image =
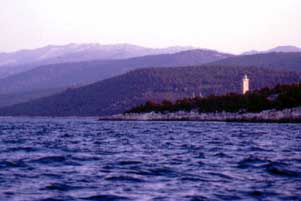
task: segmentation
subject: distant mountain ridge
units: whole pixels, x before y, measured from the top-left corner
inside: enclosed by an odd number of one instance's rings
[[[301,48],[294,46],[279,46],[274,48],[269,50],[267,51],[269,52],[301,52]]]
[[[0,107],[6,105],[29,100],[35,98],[39,98],[41,94],[50,94],[41,91],[51,89],[52,94],[70,87],[77,87],[95,82],[118,75],[122,74],[134,69],[152,67],[166,67],[183,66],[198,65],[226,58],[233,55],[220,53],[215,51],[205,50],[191,50],[172,54],[153,55],[134,58],[114,60],[87,61],[85,62],[69,63],[55,64],[38,67],[29,71],[10,76],[6,78],[0,79],[0,97],[3,95],[15,98],[11,99],[3,98],[0,102]]]
[[[301,53],[272,53],[253,55],[247,55],[235,56],[207,50],[190,50],[173,54],[154,55],[141,57],[118,60],[100,61],[93,61],[57,64],[42,66],[26,72],[17,74],[0,80],[0,107],[11,105],[54,94],[69,88],[79,87],[85,85],[125,73],[131,70],[150,67],[164,67],[187,66],[206,64],[224,66],[239,66],[244,67],[249,66],[253,66],[261,68],[271,68],[276,70],[291,71],[301,71]]]
[[[63,63],[70,62],[75,62],[95,60],[101,60],[124,59],[128,58],[144,56],[149,55],[168,54],[194,49],[196,48],[192,47],[185,47],[179,46],[163,48],[150,48],[128,44],[124,44],[102,45],[96,43],[94,44],[75,44],[71,44],[58,46],[52,45],[47,46],[35,49],[26,50],[22,50],[14,52],[8,53],[0,53],[0,78],[20,72],[23,72],[34,68],[35,67],[43,65]]]
[[[137,68],[156,67],[164,67],[199,65],[215,61],[232,56],[232,55],[220,53],[215,51],[203,50],[190,50],[172,54],[153,55],[126,59],[110,60],[100,60],[68,63],[56,64],[52,64],[38,67],[32,70],[14,75],[0,80],[0,94],[4,94],[13,92],[26,91],[41,89],[65,87],[69,87],[88,84],[121,74]],[[12,86],[11,83],[15,83]]]
[[[212,63],[214,65],[219,65],[230,66],[234,65],[241,66],[253,66],[263,68],[271,68],[276,70],[297,71],[301,72],[301,52],[299,53],[294,53],[274,52],[270,52],[272,53],[267,53],[248,55],[243,55],[235,56],[219,60]]]
[[[182,51],[195,49],[197,48],[191,47],[178,46],[163,48],[149,48],[135,45],[127,44],[121,44],[103,45],[95,43],[87,44],[78,44],[72,43],[65,45],[50,45],[43,47],[35,49],[26,49],[13,52],[9,53],[0,53],[0,66],[7,65],[11,65],[31,63],[35,63],[41,61],[45,62],[42,64],[47,64],[59,62],[60,63],[80,61],[95,60],[124,59],[127,58],[144,56],[148,55],[161,54],[174,53]]]
[[[270,53],[277,52],[275,53],[279,52],[278,53],[280,52],[287,53],[300,52],[301,54],[301,48],[295,46],[291,46],[287,45],[288,46],[278,46],[274,48],[264,51],[261,51],[253,50],[242,53],[242,55],[252,55],[257,54]]]
[[[261,68],[271,68],[276,70],[291,71],[301,71],[301,53],[270,53],[251,55],[242,55],[236,56],[211,50],[199,49],[195,49],[168,54],[150,55],[125,59],[84,61],[78,62],[71,62],[39,66],[25,72],[18,73],[0,80],[0,107],[2,107],[24,102],[38,98],[49,96],[63,91],[69,88],[75,88],[90,84],[125,73],[132,70],[151,67],[164,67],[187,66],[193,66],[203,64],[225,66],[239,66],[244,67],[253,66]],[[79,49],[89,49],[89,47],[78,46]],[[179,47],[173,47],[174,51],[179,50]],[[74,50],[75,45],[71,45]],[[0,71],[4,68],[1,66]]]
[[[195,47],[189,46],[173,46],[165,48],[152,48],[144,47],[136,45],[128,44],[110,44],[104,45],[96,43],[79,44],[73,43],[65,45],[49,45],[44,47],[33,49],[25,49],[13,52],[0,53],[0,66],[21,66],[27,64],[37,66],[41,65],[61,63],[82,61],[97,60],[122,59],[149,55],[166,54],[170,54],[188,50],[199,49]],[[255,54],[275,52],[301,52],[301,48],[294,46],[287,45],[285,46],[278,46],[274,48],[264,51],[258,51],[254,50],[243,53],[244,54]],[[201,49],[203,50],[211,50],[209,49]]]
[[[133,107],[143,103],[149,100],[160,101],[165,99],[174,100],[186,97],[191,97],[193,93],[206,95],[213,94],[223,94],[231,92],[241,92],[241,78],[246,72],[251,79],[251,89],[256,89],[264,87],[272,87],[278,84],[296,83],[301,81],[301,73],[293,72],[277,71],[268,69],[251,67],[221,66],[203,65],[205,66],[164,68],[158,68],[140,69],[129,72],[125,74],[82,87],[68,90],[59,94],[0,109],[0,115],[14,115],[45,116],[87,116],[108,115],[123,112]]]
[[[163,48],[150,48],[129,44],[122,44],[102,45],[97,43],[83,44],[70,43],[66,45],[50,45],[35,49],[28,49],[7,53],[0,53],[0,79],[18,73],[27,71],[39,66],[51,64],[55,64],[75,62],[98,60],[111,60],[122,59],[145,56],[149,55],[170,54],[188,50],[199,49],[191,46],[178,46]],[[259,54],[273,52],[301,52],[301,48],[294,46],[278,46],[278,47],[262,52],[256,50],[243,53],[245,55]],[[205,51],[210,49],[201,49]]]

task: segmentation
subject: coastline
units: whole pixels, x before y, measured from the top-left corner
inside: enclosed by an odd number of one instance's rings
[[[187,112],[185,111],[181,111],[169,113],[158,113],[154,112],[144,113],[133,113],[119,114],[108,116],[102,116],[97,119],[100,121],[212,121],[235,122],[251,122],[274,123],[301,123],[301,107],[297,107],[281,110],[274,110],[276,109],[262,111],[257,113],[233,113],[227,112],[205,113],[200,113],[196,111]]]

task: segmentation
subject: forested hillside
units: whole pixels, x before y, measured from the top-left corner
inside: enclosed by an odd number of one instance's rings
[[[210,66],[179,67],[175,68],[157,68],[143,69],[132,71],[123,75],[95,83],[87,86],[74,89],[70,89],[62,93],[48,97],[0,109],[0,115],[27,115],[50,116],[70,116],[74,115],[83,116],[89,116],[113,114],[123,112],[133,107],[149,101],[158,101],[167,100],[174,101],[186,97],[190,97],[194,94],[201,94],[205,96],[212,94],[219,95],[231,92],[240,93],[241,89],[241,80],[244,74],[248,74],[251,85],[251,90],[267,87],[272,87],[278,84],[295,83],[300,81],[301,77],[301,73],[281,71],[275,71],[267,69],[251,67],[244,67],[244,68],[233,66]]]
[[[137,113],[158,112],[163,113],[167,112],[188,111],[196,110],[202,113],[215,112],[259,112],[264,110],[275,109],[279,110],[301,106],[301,83],[295,83],[297,84],[285,85],[278,85],[274,88],[270,88],[266,87],[259,90],[255,90],[247,93],[243,95],[235,93],[230,93],[225,95],[217,96],[200,97],[179,99],[174,102],[171,102],[166,100],[160,103],[153,102],[149,101],[144,104],[137,107],[133,108],[125,113]]]
[[[43,94],[51,94],[48,92],[58,92],[71,87],[77,87],[85,85],[128,72],[130,70],[149,67],[169,67],[195,65],[203,64],[225,58],[232,55],[230,55],[207,50],[192,50],[171,54],[167,54],[147,56],[128,59],[99,61],[93,61],[74,63],[52,64],[53,65],[42,66],[26,72],[17,74],[0,80],[0,96],[4,97],[0,103],[0,107],[7,105],[10,105],[34,99],[39,97]],[[9,97],[17,97],[7,101]]]
[[[242,55],[224,59],[214,62],[212,63],[215,65],[231,66],[235,65],[240,66],[254,66],[262,68],[269,68],[277,70],[299,71],[300,73],[301,69],[301,52],[290,53],[278,52],[274,52],[272,53],[265,53],[250,55]]]

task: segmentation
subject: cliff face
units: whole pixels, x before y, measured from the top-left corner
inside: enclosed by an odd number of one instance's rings
[[[231,113],[227,112],[207,113],[199,113],[195,111],[188,112],[182,111],[171,113],[157,113],[153,112],[147,113],[131,113],[121,114],[110,116],[102,117],[98,120],[112,120],[135,121],[234,121],[257,122],[301,122],[301,107],[297,107],[295,108],[286,109],[277,111],[278,110],[266,110],[261,112],[255,113]]]

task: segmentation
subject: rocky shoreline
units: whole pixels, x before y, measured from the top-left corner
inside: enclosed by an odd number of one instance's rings
[[[255,113],[231,113],[227,112],[205,113],[199,113],[196,111],[187,112],[183,111],[180,111],[172,113],[157,113],[153,112],[147,113],[132,113],[120,114],[109,116],[103,116],[99,118],[99,120],[116,121],[220,121],[243,122],[274,122],[297,123],[301,123],[301,107],[292,108],[281,110],[266,110],[261,112]]]

